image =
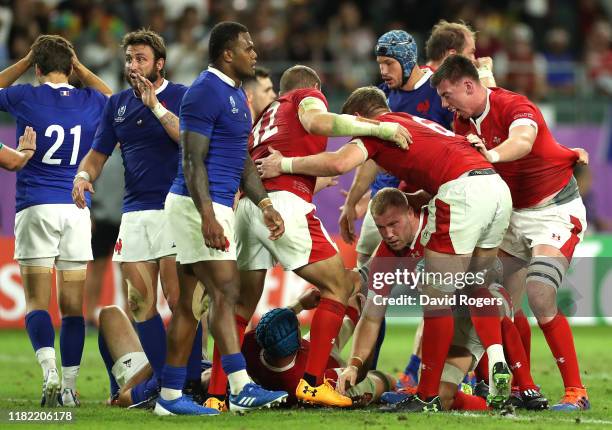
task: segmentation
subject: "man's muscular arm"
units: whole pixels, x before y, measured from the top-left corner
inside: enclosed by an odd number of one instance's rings
[[[152,83],[142,75],[136,74],[136,77],[139,81],[138,88],[143,104],[149,108],[158,119],[166,132],[173,141],[178,143],[180,138],[179,121],[178,117],[173,113],[165,108],[158,100],[155,93],[155,89]]]
[[[94,193],[93,184],[100,174],[108,158],[106,154],[99,152],[94,149],[90,149],[79,165],[77,172],[78,172],[73,181],[72,199],[79,208],[84,209],[87,205],[85,198],[85,191],[92,193]]]
[[[485,145],[479,137],[473,134],[466,136],[467,140],[484,155],[487,160],[492,163],[505,162],[510,162],[522,158],[530,153],[536,138],[537,132],[536,128],[531,125],[519,125],[514,127],[509,131],[509,135],[507,139],[499,145],[493,149],[488,150]]]
[[[209,190],[209,185],[208,174],[204,163],[204,159],[208,153],[210,142],[208,137],[196,132],[188,131],[182,131],[180,135],[180,139],[183,150],[182,153],[182,163],[186,184],[195,205],[201,217],[202,223],[202,232],[206,246],[212,248],[219,250],[226,250],[226,240],[223,229],[216,219]]]
[[[279,213],[275,210],[266,190],[263,185],[251,156],[248,153],[241,179],[241,187],[249,199],[259,207],[262,211],[265,223],[271,234],[269,238],[272,240],[278,239],[284,232],[284,224],[282,218]]]
[[[342,238],[347,243],[351,243],[355,240],[354,227],[354,223],[357,217],[355,208],[360,200],[368,190],[373,183],[379,168],[373,160],[367,160],[365,163],[358,167],[352,184],[346,198],[339,220],[339,225]]]
[[[260,175],[264,178],[269,178],[276,177],[284,173],[293,174],[301,174],[313,176],[334,176],[343,174],[364,163],[367,158],[367,151],[362,143],[350,143],[345,145],[335,152],[324,152],[319,154],[302,157],[283,158],[281,153],[270,147],[269,151],[271,155],[265,158],[256,161]]]
[[[373,136],[388,141],[392,141],[402,148],[407,148],[411,141],[411,135],[405,128],[396,123],[381,122],[351,115],[340,115],[328,112],[325,105],[320,99],[313,97],[307,97],[301,101],[298,111],[298,115],[300,122],[306,131],[311,134],[333,137],[340,136]]]

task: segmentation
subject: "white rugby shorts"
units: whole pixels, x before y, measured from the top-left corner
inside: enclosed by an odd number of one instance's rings
[[[169,224],[165,210],[161,209],[157,210],[147,210],[127,212],[122,215],[120,227],[114,250],[113,261],[120,262],[138,262],[156,260],[160,258],[176,254],[176,247],[171,234]]]
[[[79,209],[75,204],[43,204],[28,207],[18,212],[15,217],[15,249],[14,256],[15,260],[46,258],[54,257],[58,260],[73,261],[88,261],[93,259],[91,244],[91,222],[89,208]]]

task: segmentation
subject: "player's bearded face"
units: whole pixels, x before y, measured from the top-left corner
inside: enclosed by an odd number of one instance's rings
[[[133,46],[128,46],[126,50],[126,55],[124,71],[125,80],[134,88],[136,88],[135,74],[139,74],[143,76],[151,82],[156,82],[160,77],[160,71],[157,66],[152,48],[144,45],[137,45]]]

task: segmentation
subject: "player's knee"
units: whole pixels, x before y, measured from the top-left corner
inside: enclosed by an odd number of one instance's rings
[[[559,258],[543,256],[534,256],[530,262],[527,271],[526,282],[529,288],[530,285],[537,284],[549,287],[556,291],[561,286],[566,270],[566,264]]]
[[[134,285],[128,280],[128,303],[136,321],[145,321],[147,316],[152,311],[155,302],[150,291],[142,291]]]

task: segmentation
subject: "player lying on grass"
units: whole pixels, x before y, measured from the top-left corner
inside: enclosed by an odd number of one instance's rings
[[[370,286],[365,308],[356,330],[348,366],[340,376],[338,388],[342,393],[346,386],[353,386],[362,378],[368,368],[387,306],[385,299],[390,296],[393,285],[379,287],[371,281],[376,274],[393,272],[396,268],[401,267],[413,272],[424,255],[424,249],[419,240],[428,219],[428,208],[415,209],[410,205],[404,193],[395,188],[384,188],[376,194],[370,206],[371,214],[383,240],[377,250],[373,259],[360,270],[364,283]],[[440,403],[435,406],[444,410],[453,409],[487,409],[485,399],[458,392],[457,387],[467,373],[474,369],[483,356],[485,350],[473,326],[467,310],[461,313],[455,310],[454,336],[444,367],[440,383]],[[528,409],[543,409],[547,407],[547,401],[538,391],[530,375],[520,337],[512,322],[512,304],[504,289],[496,283],[489,287],[490,296],[503,301],[501,320],[504,346],[517,385],[521,388],[521,400],[520,405]],[[384,409],[387,411],[401,410],[401,401],[410,399],[408,394],[401,396],[385,396],[398,404]],[[488,319],[500,317],[491,314]]]
[[[247,369],[252,377],[265,388],[272,390],[283,390],[289,392],[288,405],[293,405],[299,400],[306,403],[314,403],[308,401],[308,397],[313,397],[310,389],[298,399],[295,394],[306,366],[308,355],[311,349],[310,332],[301,338],[297,316],[302,310],[315,309],[319,303],[321,295],[317,289],[311,288],[303,293],[294,304],[286,308],[274,309],[263,315],[255,330],[246,333],[242,349],[247,361]],[[347,312],[338,335],[334,341],[332,350],[326,362],[326,369],[324,373],[324,383],[333,389],[341,369],[346,363],[339,355],[352,335],[359,317],[363,296],[357,295],[349,299]],[[379,399],[381,395],[391,387],[394,380],[392,376],[375,370],[367,373],[361,382],[342,393],[353,399],[353,406],[364,406]]]

